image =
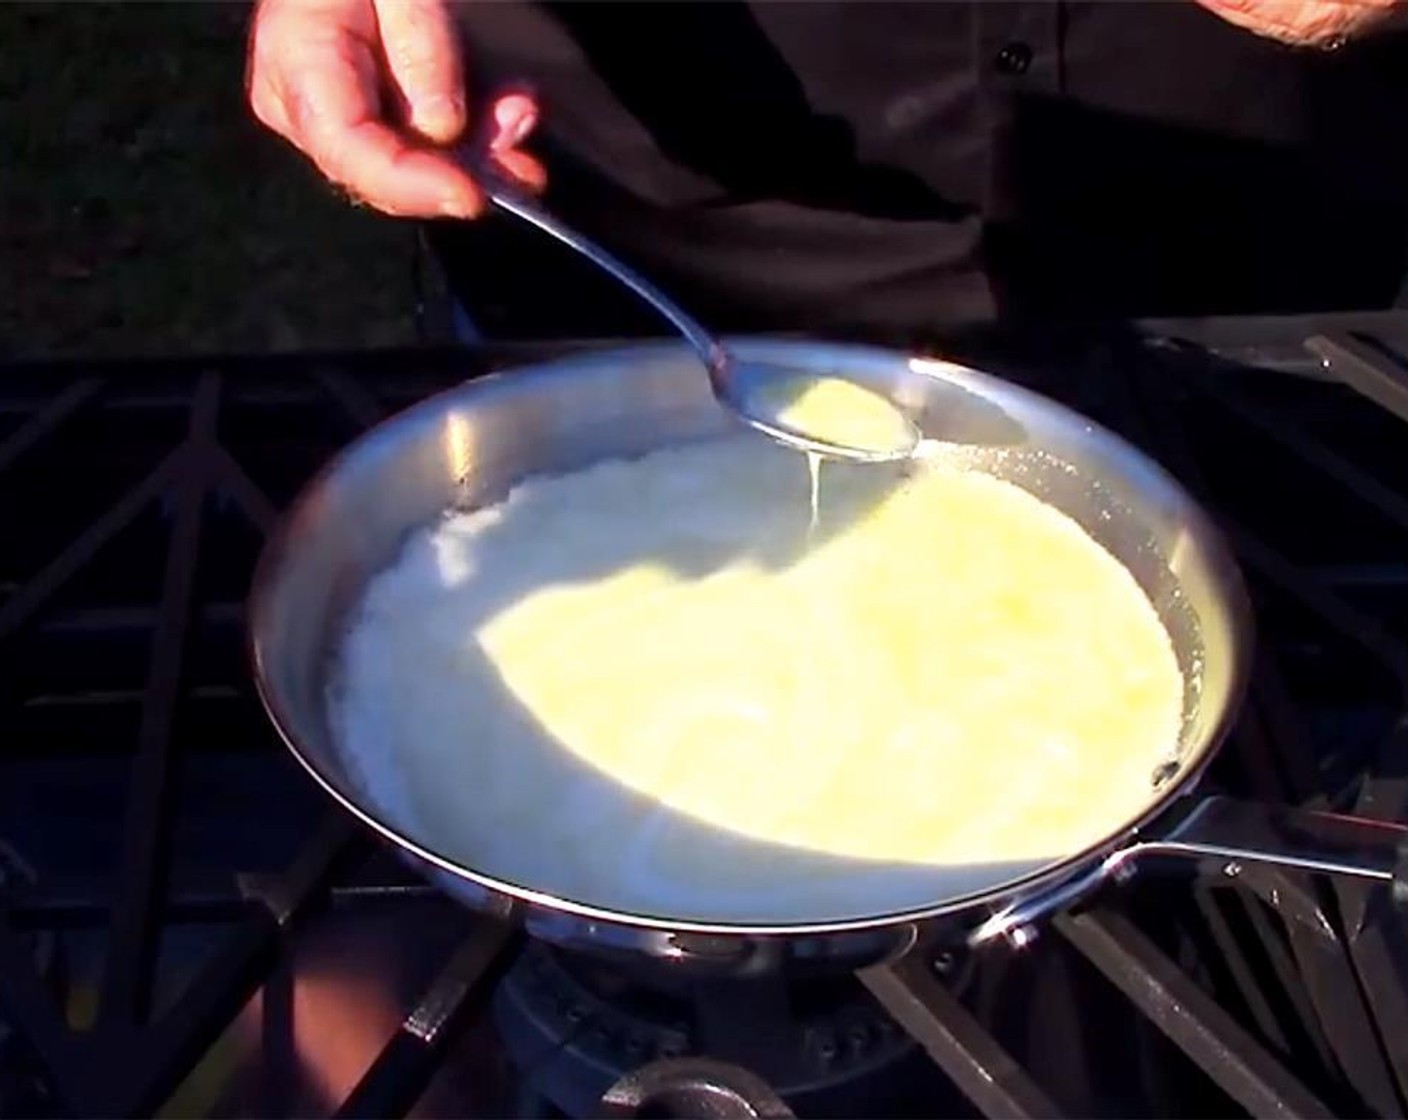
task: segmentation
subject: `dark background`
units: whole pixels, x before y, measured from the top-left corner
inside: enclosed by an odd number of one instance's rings
[[[46,0],[0,0],[0,358],[103,357],[350,350],[408,344],[416,340],[417,227],[345,203],[296,152],[256,124],[244,103],[243,72],[251,0]],[[1327,267],[1306,267],[1305,230],[1288,220],[1285,233],[1237,259],[1301,291],[1275,308],[1241,306],[1217,290],[1221,272],[1203,267],[1197,246],[1226,232],[1199,220],[1181,226],[1165,214],[1144,229],[1185,254],[1210,307],[1132,307],[1134,315],[1373,307],[1353,286],[1367,271],[1355,256],[1367,244],[1361,226],[1380,231],[1366,238],[1396,262],[1405,256],[1401,233],[1408,211],[1396,183],[1408,174],[1408,146],[1396,135],[1399,103],[1384,97],[1382,70],[1366,64],[1325,111],[1323,152],[1313,167],[1331,183],[1344,179],[1348,166],[1335,147],[1359,144],[1381,154],[1358,193],[1394,211],[1385,218],[1368,205],[1342,209],[1340,219],[1313,223]],[[1054,151],[1028,144],[1035,179],[1060,187],[1060,171],[1083,166],[1053,110],[1037,109],[1030,127],[1062,138]],[[1064,272],[1092,254],[1089,233],[1063,218],[1058,241],[1026,256]],[[539,269],[522,269],[525,292],[515,293],[512,276],[493,275],[491,296],[475,305],[533,306]],[[1131,289],[1129,260],[1091,270],[1104,278],[1101,304],[1114,309]],[[1103,216],[1134,192],[1117,176],[1092,193],[1079,183],[1072,190]],[[1166,135],[1151,132],[1146,142],[1160,158],[1141,161],[1174,182],[1185,168]],[[1213,195],[1261,197],[1257,180],[1229,154],[1227,167],[1239,167]],[[1140,137],[1087,128],[1093,143],[1129,150]],[[1159,256],[1135,237],[1111,242],[1140,260]],[[1296,183],[1313,196],[1316,183],[1270,170],[1271,184]],[[512,228],[515,245],[547,251],[534,235]],[[1388,54],[1387,43],[1368,43],[1361,56]],[[1293,268],[1268,250],[1288,243]],[[1061,275],[1042,290],[1062,292]]]
[[[237,0],[171,3],[75,0],[28,3],[0,0],[0,358],[258,352],[393,345],[413,339],[414,227],[347,206],[286,146],[261,130],[243,106],[244,38],[252,4]]]

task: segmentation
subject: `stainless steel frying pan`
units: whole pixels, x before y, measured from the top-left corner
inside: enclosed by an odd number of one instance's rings
[[[407,535],[452,507],[494,501],[525,476],[575,469],[602,459],[635,455],[669,444],[736,433],[736,422],[719,408],[685,345],[653,344],[584,354],[463,384],[389,419],[347,448],[306,487],[269,543],[256,572],[250,609],[253,670],[268,713],[298,760],[337,801],[394,844],[448,893],[471,904],[515,912],[536,935],[573,947],[629,951],[733,973],[803,963],[857,965],[907,947],[917,938],[1021,939],[1041,918],[1159,856],[1226,866],[1262,862],[1399,884],[1405,865],[1402,826],[1198,795],[1194,788],[1242,701],[1252,640],[1249,610],[1237,567],[1207,516],[1167,473],[1121,439],[1041,396],[978,371],[874,349],[810,342],[738,341],[740,359],[848,377],[888,394],[916,417],[926,437],[965,444],[977,465],[1027,489],[1072,517],[1125,564],[1150,597],[1171,636],[1188,685],[1178,755],[1150,777],[1148,804],[1135,819],[1109,821],[1102,840],[1088,850],[1036,866],[998,869],[958,890],[914,877],[899,903],[874,913],[854,905],[792,913],[674,913],[663,896],[626,911],[574,896],[553,881],[554,853],[534,850],[534,835],[478,849],[439,833],[342,756],[330,733],[326,697],[334,650],[369,579],[394,560]],[[475,766],[473,728],[466,728],[465,769]],[[856,898],[868,897],[861,878],[852,878]],[[505,858],[515,845],[535,860]]]

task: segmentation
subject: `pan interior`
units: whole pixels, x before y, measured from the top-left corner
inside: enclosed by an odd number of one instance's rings
[[[677,818],[664,848],[675,861],[633,869],[643,890],[634,899],[575,897],[569,882],[551,874],[563,855],[541,841],[533,819],[497,823],[491,832],[447,828],[445,811],[426,817],[394,749],[346,754],[329,724],[326,698],[334,656],[370,580],[401,553],[409,532],[433,522],[448,505],[473,506],[498,500],[517,480],[668,445],[733,436],[712,411],[660,388],[679,381],[673,362],[655,359],[655,379],[637,377],[632,411],[653,410],[654,425],[633,423],[627,436],[617,415],[622,366],[588,364],[550,378],[581,406],[572,420],[559,416],[546,382],[529,375],[462,391],[425,404],[353,447],[298,506],[255,608],[255,648],[262,685],[275,717],[310,767],[337,793],[384,828],[449,868],[521,893],[560,898],[579,909],[618,912],[651,922],[781,927],[858,921],[900,911],[929,909],[995,893],[1081,853],[952,869],[870,862],[793,848],[760,846],[757,838]],[[1157,471],[1081,419],[1020,392],[1004,402],[981,390],[1005,388],[978,375],[966,386],[950,366],[934,371],[908,369],[899,390],[913,392],[918,377],[927,434],[940,440],[949,459],[1015,484],[1070,516],[1124,565],[1148,596],[1169,634],[1186,682],[1179,750],[1159,778],[1172,783],[1196,761],[1216,725],[1204,703],[1209,664],[1205,622],[1228,626],[1217,582],[1221,574],[1203,549],[1195,510]],[[670,882],[703,867],[728,878],[728,895],[687,905],[669,890]],[[467,725],[459,790],[476,789],[475,730]],[[493,435],[504,430],[519,436],[537,427],[557,452],[525,455],[523,442]],[[466,792],[456,807],[468,820],[492,809]],[[1099,840],[1121,833],[1148,807],[1141,806],[1126,819],[1109,821]],[[365,512],[351,527],[343,521],[351,502]],[[650,372],[651,362],[625,363],[624,367]],[[754,891],[737,889],[752,873]],[[1159,795],[1150,773],[1149,804]],[[554,426],[573,432],[574,439],[561,439]],[[1214,656],[1214,676],[1228,669]]]

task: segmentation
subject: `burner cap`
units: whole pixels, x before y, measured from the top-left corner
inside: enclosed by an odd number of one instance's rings
[[[615,1083],[603,1096],[600,1115],[614,1118],[643,1117],[696,1117],[708,1120],[731,1120],[735,1118],[792,1118],[794,1114],[760,1077],[730,1063],[704,1058],[660,1059],[644,1066]]]

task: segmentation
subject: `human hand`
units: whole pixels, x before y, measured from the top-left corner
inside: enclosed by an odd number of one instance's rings
[[[1292,45],[1333,48],[1385,21],[1403,4],[1403,0],[1196,0],[1200,5],[1229,22],[1261,35]]]
[[[446,147],[463,139],[469,123],[460,43],[447,0],[259,0],[250,35],[247,78],[247,99],[257,119],[301,150],[329,178],[357,198],[389,214],[413,217],[475,217],[485,208],[482,192]],[[532,190],[541,190],[547,178],[542,164],[519,148],[536,123],[538,108],[530,96],[511,92],[491,103],[483,127],[489,153],[502,171]]]

